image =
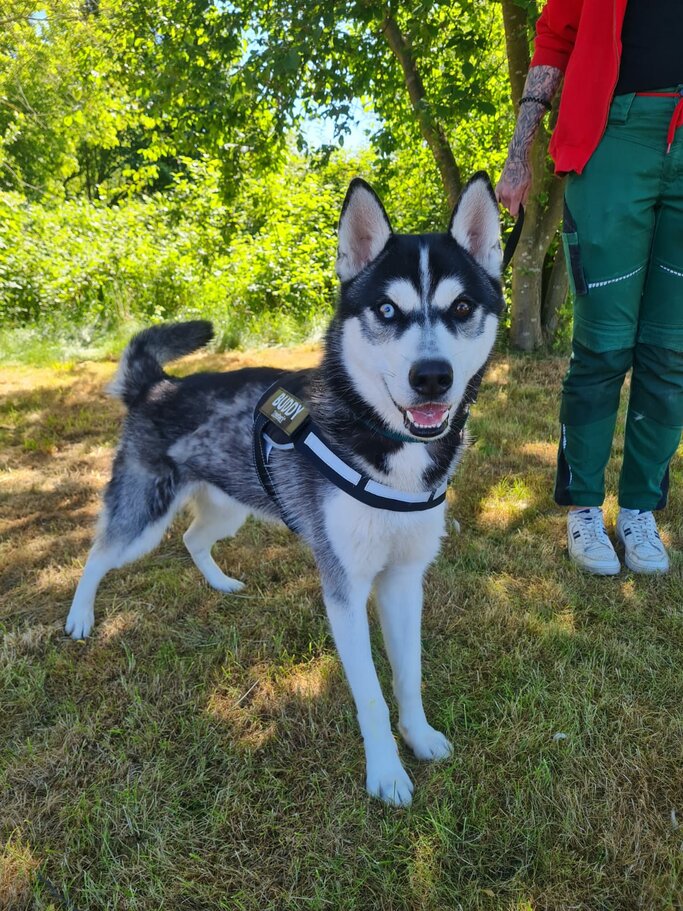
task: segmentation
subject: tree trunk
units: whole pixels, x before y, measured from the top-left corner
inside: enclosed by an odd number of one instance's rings
[[[566,300],[568,292],[568,280],[563,249],[560,244],[556,251],[542,303],[542,328],[544,341],[546,345],[552,344],[558,325],[560,311]]]
[[[518,108],[518,103],[523,94],[524,85],[530,62],[528,35],[528,15],[526,10],[510,0],[503,0],[502,9],[511,93],[515,112]]]
[[[392,52],[397,59],[402,69],[406,86],[422,135],[432,152],[438,168],[450,207],[454,208],[460,194],[462,186],[461,176],[451,148],[442,126],[433,116],[420,75],[415,62],[410,45],[392,15],[388,12],[381,24],[382,32]]]
[[[548,332],[544,333],[545,320],[542,314],[550,314],[554,304],[543,300],[543,271],[548,248],[555,237],[561,216],[563,195],[562,182],[555,177],[548,165],[547,150],[549,134],[542,123],[532,147],[531,162],[533,181],[526,209],[525,225],[513,265],[512,288],[512,307],[510,340],[513,347],[530,352],[548,342]],[[505,31],[509,73],[513,104],[517,110],[530,62],[527,12],[511,0],[501,0]],[[548,326],[553,322],[548,315]]]
[[[533,145],[531,159],[533,178],[531,193],[527,204],[524,228],[514,262],[512,284],[512,306],[510,340],[512,346],[524,351],[531,351],[545,344],[542,319],[543,303],[543,270],[548,249],[556,234],[561,215],[563,202],[563,183],[550,172],[547,165],[547,136],[544,131],[539,133]]]
[[[530,352],[541,346],[544,342],[541,321],[543,259],[537,249],[533,232],[529,232],[527,236],[521,238],[516,254],[511,286],[512,298],[512,306],[510,336],[510,342],[513,347],[526,352]]]

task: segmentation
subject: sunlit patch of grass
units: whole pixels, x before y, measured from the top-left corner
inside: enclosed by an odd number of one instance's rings
[[[509,382],[510,370],[510,363],[504,358],[500,358],[491,365],[487,373],[487,382],[493,386],[504,386]]]
[[[521,444],[519,450],[522,455],[529,456],[547,465],[554,466],[557,458],[557,446],[554,442],[538,441],[532,441]]]
[[[537,615],[529,616],[527,623],[527,629],[532,633],[537,633],[544,636],[553,635],[573,635],[576,629],[576,622],[573,610],[569,609],[564,609],[555,612],[552,617],[545,619]]]
[[[281,723],[292,710],[309,714],[310,707],[326,696],[331,675],[338,675],[338,664],[332,655],[322,655],[303,662],[293,661],[287,666],[286,658],[276,665],[262,661],[251,667],[246,677],[239,676],[239,686],[234,679],[235,675],[232,659],[221,671],[220,678],[207,703],[207,712],[215,719],[228,726],[236,744],[248,749],[262,748],[270,738],[277,736]]]
[[[9,846],[10,888],[0,880],[0,906],[12,896],[11,911],[61,911],[40,879],[43,874],[73,907],[86,911],[150,911],[174,908],[268,911],[402,909],[483,911],[674,910],[681,902],[683,797],[680,761],[683,738],[683,561],[676,550],[683,538],[683,470],[672,465],[672,501],[659,522],[673,549],[673,572],[657,580],[627,573],[609,580],[583,574],[565,558],[565,516],[552,503],[557,394],[565,362],[504,357],[494,362],[471,418],[474,441],[449,492],[449,514],[463,530],[449,534],[426,580],[423,638],[423,691],[428,717],[454,741],[454,756],[440,764],[419,763],[402,744],[400,754],[416,784],[414,805],[398,813],[368,799],[363,788],[363,754],[353,706],[322,609],[319,580],[309,551],[288,532],[250,519],[235,539],[218,544],[213,554],[223,569],[247,582],[244,592],[228,598],[206,586],[180,541],[186,518],[179,517],[155,554],[106,577],[98,597],[96,633],[84,644],[65,639],[62,627],[90,540],[123,409],[102,392],[116,365],[106,363],[0,370],[0,844]],[[295,367],[316,362],[320,349],[307,344],[299,349],[199,354],[172,367],[178,373],[262,363]],[[382,686],[390,694],[391,678],[373,611],[372,639]],[[608,468],[607,524],[614,525],[617,463]],[[52,452],[24,447],[25,437],[49,440]]]
[[[518,477],[506,477],[497,482],[490,490],[488,494],[481,504],[480,522],[490,527],[506,528],[530,507],[532,494],[525,480]]]
[[[413,851],[413,857],[411,861],[410,886],[415,908],[431,907],[436,889],[436,884],[440,876],[438,861],[438,854],[434,849],[434,837],[424,834],[417,836]]]
[[[97,360],[110,359],[118,356],[132,333],[143,326],[127,323],[105,331],[102,327],[84,327],[75,329],[71,326],[53,326],[46,330],[41,327],[7,328],[0,330],[0,363],[55,369],[59,373],[69,373],[75,365],[85,360]]]
[[[16,832],[11,835],[0,849],[0,911],[29,911],[33,905],[31,884],[39,864],[28,844]]]

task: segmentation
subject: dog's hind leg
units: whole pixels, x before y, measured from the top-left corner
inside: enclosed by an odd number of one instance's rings
[[[194,520],[182,538],[195,564],[209,584],[220,592],[233,593],[242,589],[245,585],[238,580],[228,576],[221,571],[211,555],[212,546],[220,539],[233,536],[241,526],[249,514],[249,509],[214,487],[202,486],[193,496],[192,504],[195,514]]]
[[[399,709],[399,729],[403,738],[419,759],[441,759],[451,754],[452,746],[443,734],[428,724],[423,707],[421,691],[421,638],[420,634],[423,593],[423,580],[424,566],[402,564],[388,567],[378,576],[376,584],[376,596],[385,645],[393,671],[393,686]]]
[[[94,602],[99,585],[105,575],[112,569],[118,568],[137,559],[155,548],[161,540],[175,513],[183,501],[176,487],[173,471],[160,476],[151,476],[138,470],[126,471],[121,458],[117,457],[112,478],[105,495],[105,507],[101,516],[96,540],[89,554],[65,624],[65,630],[74,640],[88,636],[94,624]]]

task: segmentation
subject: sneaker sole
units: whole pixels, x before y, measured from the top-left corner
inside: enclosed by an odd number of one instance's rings
[[[624,557],[624,562],[633,573],[640,573],[647,576],[656,576],[658,572],[662,577],[664,574],[669,572],[670,567],[666,566],[644,566],[642,563],[637,565],[629,560],[628,557]]]
[[[633,572],[643,574],[665,574],[669,571],[670,567],[668,564],[665,566],[653,566],[646,564],[641,564],[632,560],[625,554],[624,560],[627,567]]]

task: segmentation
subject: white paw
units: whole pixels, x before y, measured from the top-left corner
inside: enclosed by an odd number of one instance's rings
[[[438,760],[446,758],[452,754],[453,746],[444,734],[427,724],[423,724],[418,728],[407,729],[403,727],[400,728],[403,738],[413,751],[417,758],[425,760]]]
[[[414,785],[397,756],[391,760],[383,762],[372,762],[368,760],[367,768],[366,787],[368,792],[371,796],[376,797],[393,806],[407,806],[411,804]]]
[[[84,609],[73,605],[68,615],[65,625],[65,632],[75,640],[83,639],[87,637],[91,631],[94,625],[94,612],[91,610]]]
[[[210,578],[207,577],[207,581],[214,589],[227,594],[235,593],[240,591],[245,588],[245,584],[238,580],[227,576],[227,575],[222,574],[219,576],[213,576]]]

